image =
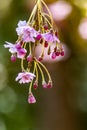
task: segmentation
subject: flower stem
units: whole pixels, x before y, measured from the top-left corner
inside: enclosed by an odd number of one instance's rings
[[[28,25],[31,21],[32,20],[33,22],[32,18],[33,16],[33,20],[34,19],[33,15],[34,17],[37,9],[37,4],[36,4],[33,10],[27,23]]]
[[[47,74],[50,82],[51,81],[52,81],[50,74],[45,66],[35,58],[36,62],[38,63],[43,67]]]
[[[41,0],[41,1],[46,8],[50,16],[51,22],[53,27],[53,20],[52,15],[49,9],[46,4],[43,0]]]
[[[44,81],[45,80],[43,72],[39,64],[38,63],[37,61],[36,63],[40,71],[42,77],[42,81]]]
[[[31,92],[33,81],[30,83],[29,89],[29,93],[31,93]],[[36,66],[36,62],[34,60],[34,67],[33,74],[35,74]]]

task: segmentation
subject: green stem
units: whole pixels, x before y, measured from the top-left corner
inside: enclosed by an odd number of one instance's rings
[[[29,88],[29,93],[31,93],[31,92],[33,81],[31,81]],[[36,62],[34,60],[34,67],[33,74],[35,74],[36,66]]]
[[[21,67],[22,71],[25,71],[23,63],[24,59],[25,58],[22,58],[21,63]],[[26,44],[25,42],[24,49],[26,48]]]
[[[36,67],[36,81],[38,81],[38,73],[37,64]]]
[[[52,81],[51,77],[46,67],[40,62],[35,58],[36,62],[38,63],[43,67],[47,74],[50,82],[51,81]]]
[[[42,78],[42,82],[45,80],[43,72],[39,64],[38,63],[37,61],[36,63],[40,71]]]
[[[41,1],[46,8],[50,16],[51,21],[52,23],[52,27],[53,25],[53,20],[52,15],[49,9],[46,4],[43,0],[41,0]]]
[[[34,19],[33,15],[34,17],[37,9],[37,4],[36,4],[33,10],[27,23],[28,25],[31,21],[33,16],[33,20]]]

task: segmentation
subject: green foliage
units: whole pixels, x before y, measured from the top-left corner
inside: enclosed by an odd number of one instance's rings
[[[71,14],[64,20],[60,22],[57,22],[59,30],[59,35],[61,36],[61,40],[66,44],[70,51],[70,53],[67,59],[58,63],[52,63],[51,68],[49,63],[46,63],[47,67],[50,69],[54,83],[54,88],[46,91],[41,88],[41,83],[36,93],[36,97],[39,103],[30,106],[27,102],[27,95],[28,89],[27,85],[19,85],[15,81],[16,74],[20,71],[19,64],[19,60],[14,64],[10,62],[10,54],[3,47],[4,41],[10,41],[14,42],[17,38],[16,35],[15,28],[17,24],[20,19],[22,20],[26,19],[27,20],[31,10],[29,10],[31,7],[31,1],[27,2],[27,0],[22,0],[20,1],[16,0],[12,0],[11,3],[6,6],[3,5],[3,7],[0,14],[0,130],[46,130],[44,129],[51,130],[87,130],[87,40],[82,39],[78,32],[78,27],[80,23],[81,19],[85,18],[85,8],[84,7],[86,0],[73,0],[67,0],[71,5],[73,9]],[[4,4],[5,0],[0,0]],[[26,3],[30,4],[28,7]]]

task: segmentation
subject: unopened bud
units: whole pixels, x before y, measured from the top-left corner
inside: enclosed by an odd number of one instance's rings
[[[52,81],[49,81],[47,87],[48,88],[52,88]]]
[[[42,38],[41,34],[38,34],[36,38],[37,41],[38,39],[38,41]]]
[[[44,27],[45,30],[48,30],[48,26],[46,24]]]
[[[14,55],[11,56],[11,61],[14,62],[16,61],[16,56]]]
[[[63,55],[64,57],[64,51],[63,51],[60,53],[62,57]]]
[[[54,59],[56,58],[56,53],[54,52],[51,53],[51,58]]]
[[[45,88],[47,88],[47,84],[44,80],[42,84],[43,88],[47,89]]]
[[[44,47],[48,47],[48,42],[46,41],[45,40]]]
[[[33,60],[32,55],[31,54],[27,56],[27,61],[30,62]]]

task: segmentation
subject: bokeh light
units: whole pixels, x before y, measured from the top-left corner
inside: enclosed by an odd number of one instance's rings
[[[9,7],[10,3],[11,5],[12,0],[0,0],[0,13],[1,11],[0,16],[1,18],[4,14],[5,15],[6,12]]]
[[[74,4],[81,8],[82,9],[87,9],[87,0],[73,0]]]
[[[7,80],[7,74],[6,69],[4,65],[0,63],[0,92],[5,86],[6,88]]]
[[[54,20],[58,21],[63,20],[66,18],[67,18],[67,17],[72,11],[72,7],[68,2],[64,1],[59,1],[57,2],[56,2],[50,5],[49,7],[52,13]]]
[[[87,18],[83,18],[80,23],[78,30],[80,35],[83,39],[87,40]]]
[[[6,127],[5,123],[0,119],[0,130],[7,130]]]
[[[12,109],[13,111],[15,107],[17,102],[17,97],[13,89],[9,87],[7,87],[3,89],[0,93],[0,113],[4,113],[7,114],[11,112],[12,112]]]
[[[30,15],[30,11],[32,10],[34,3],[35,5],[35,0],[20,0],[22,1],[14,0],[0,0],[0,130],[87,130],[87,43],[87,4],[87,0],[57,0],[59,1],[52,0],[44,0],[48,5],[52,13],[54,19],[58,28],[58,34],[60,39],[63,43],[63,45],[65,52],[65,57],[59,57],[55,60],[51,60],[50,56],[45,57],[43,61],[50,73],[52,77],[53,83],[53,88],[43,90],[41,80],[39,80],[39,86],[37,90],[32,89],[34,94],[37,100],[36,104],[29,105],[27,101],[28,89],[28,84],[19,85],[16,81],[15,83],[15,78],[18,72],[21,72],[20,65],[19,67],[20,61],[17,60],[15,63],[11,63],[10,59],[10,55],[8,51],[3,47],[4,41],[10,41],[14,43],[17,39],[15,28],[20,18],[22,20],[27,20]],[[38,56],[42,49],[42,45],[37,47],[36,55]],[[47,53],[47,48],[44,52]]]

